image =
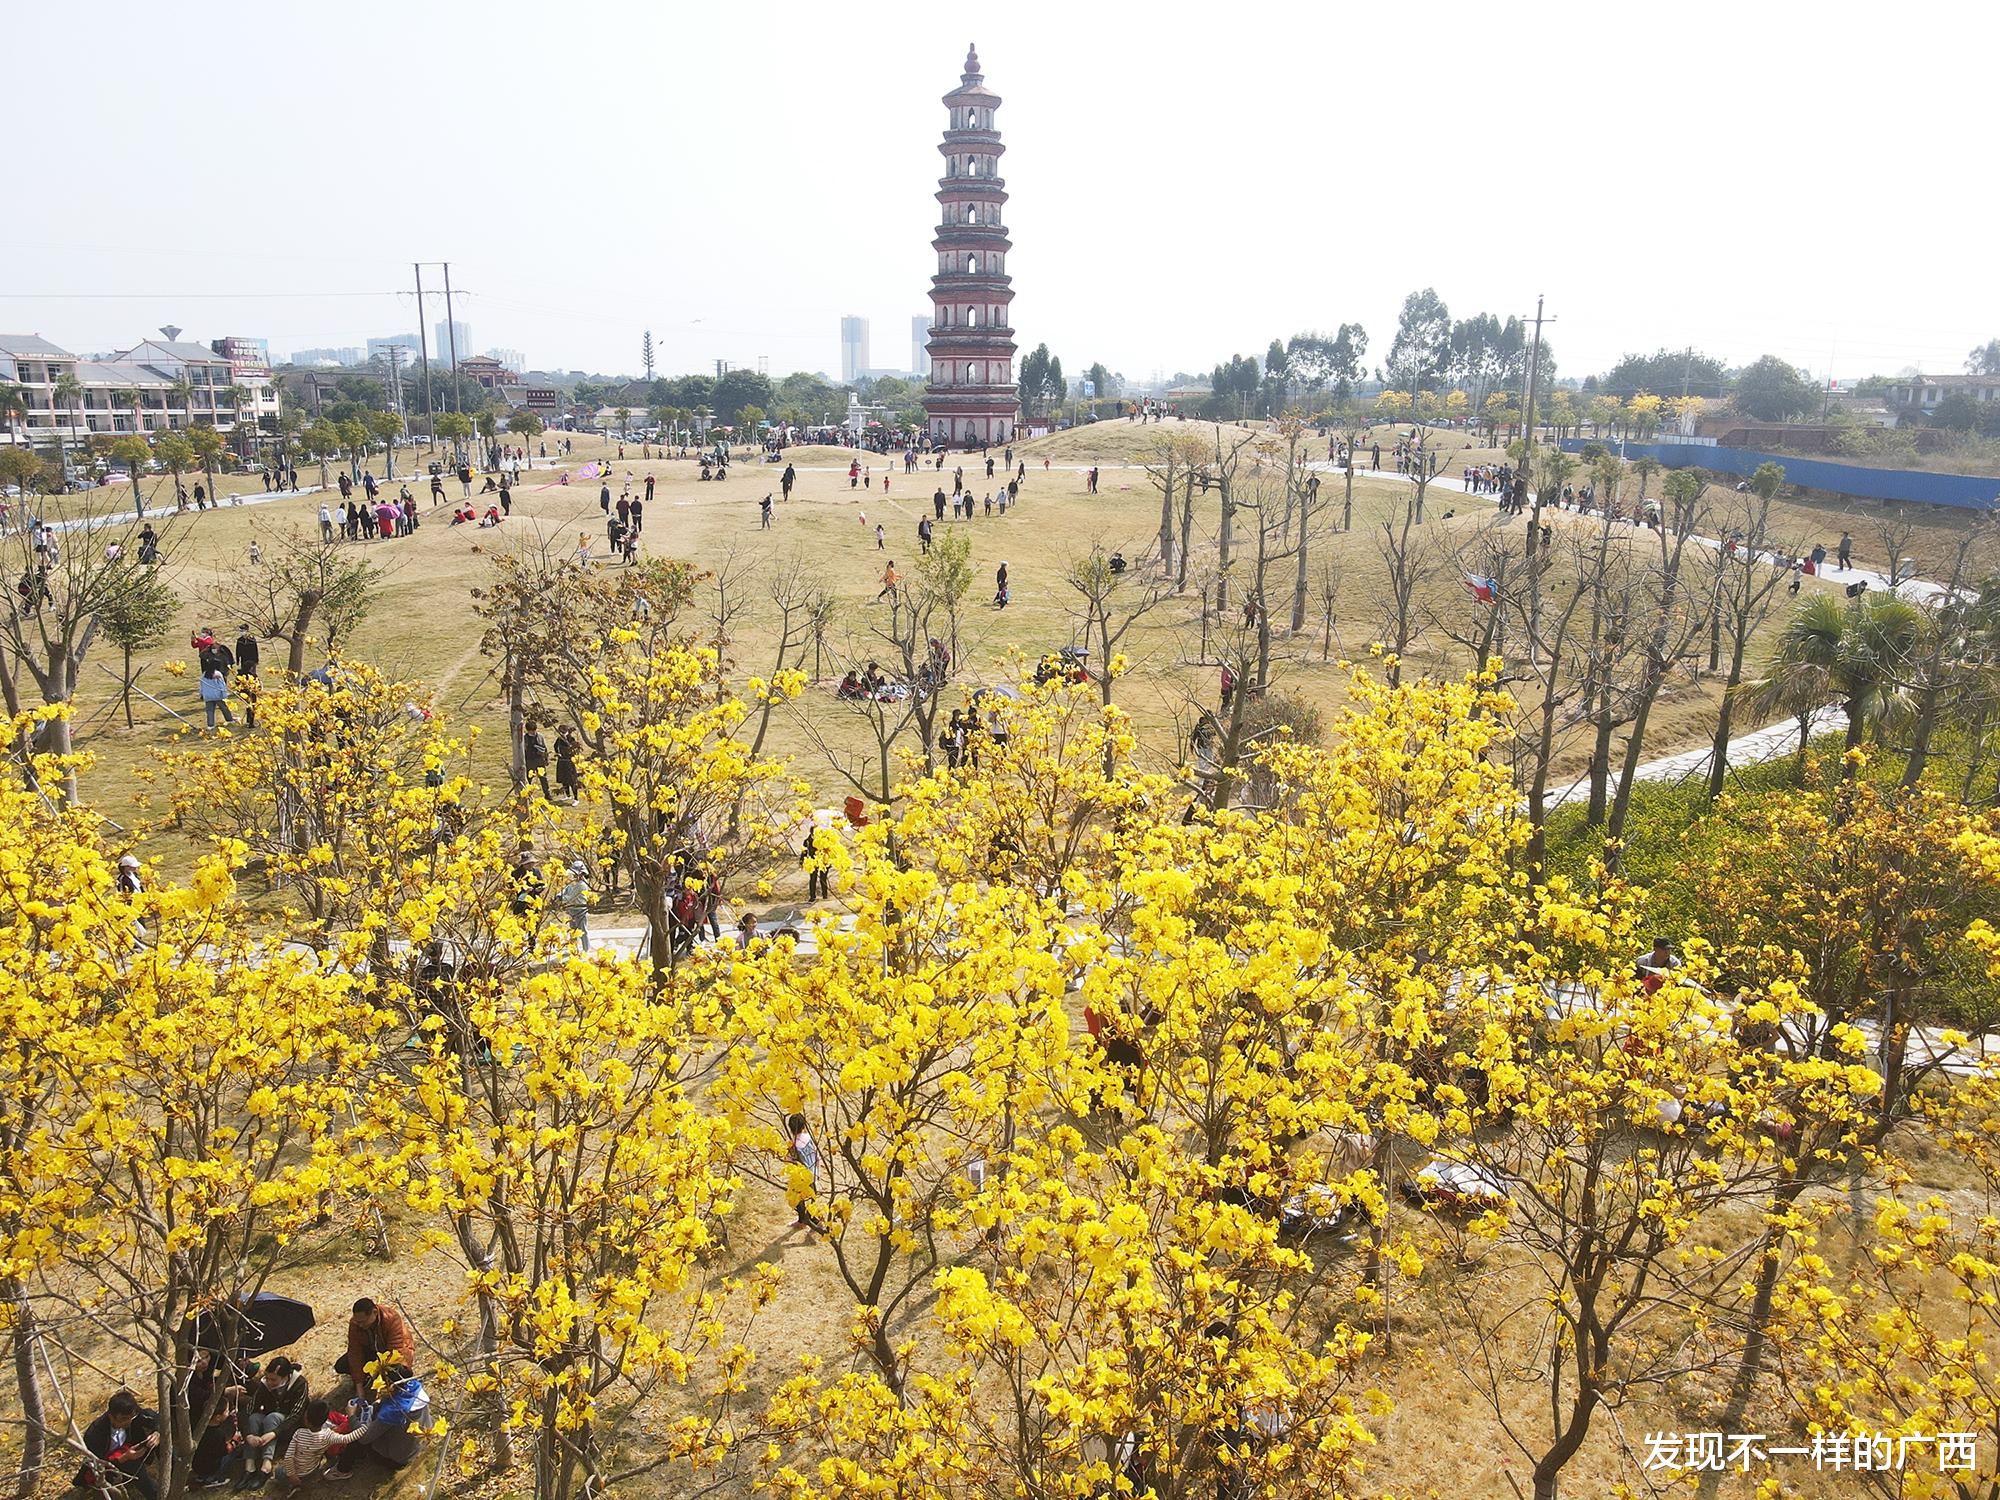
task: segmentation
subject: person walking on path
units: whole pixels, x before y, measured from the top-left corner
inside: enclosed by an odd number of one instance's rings
[[[807,902],[827,899],[830,895],[830,871],[826,857],[828,850],[822,843],[823,836],[829,838],[825,831],[816,826],[807,832],[801,852],[800,864],[807,869],[808,877]]]
[[[588,916],[588,888],[586,883],[587,867],[582,859],[574,859],[568,866],[569,880],[558,894],[558,902],[570,924],[577,932],[581,949],[587,954],[591,949],[587,924]]]
[[[883,525],[878,522],[875,527],[875,537],[879,551],[885,549],[885,534]]]
[[[225,723],[233,727],[235,719],[228,702],[230,692],[228,680],[221,666],[217,665],[205,670],[200,682],[199,691],[205,714],[207,729],[216,729],[216,716],[219,709]]]
[[[1099,471],[1097,466],[1093,465],[1088,472],[1087,494],[1095,496],[1098,492]]]
[[[601,484],[600,493],[600,507],[602,512],[609,516],[611,508],[612,498],[607,477]]]
[[[256,707],[257,679],[260,661],[260,642],[246,622],[240,629],[235,646],[235,663],[238,687],[243,693],[245,701],[245,730],[254,730],[256,726]]]
[[[796,480],[796,470],[789,462],[781,476],[780,489],[782,499],[788,502]]]
[[[943,520],[947,498],[941,486],[934,492],[933,501],[936,519]]]
[[[650,503],[654,497],[655,476],[649,472],[644,481],[644,501]],[[640,502],[635,499],[634,503],[635,509]]]
[[[323,502],[318,506],[318,515],[320,531],[323,543],[331,543],[333,539],[333,521],[331,512],[328,506]]]
[[[760,507],[760,529],[772,529],[773,503],[771,495],[767,494],[759,503]]]
[[[572,803],[578,800],[580,789],[580,776],[576,758],[578,745],[574,730],[566,724],[558,731],[554,746],[555,776],[557,789]]]
[[[924,517],[919,520],[917,530],[921,553],[927,554],[931,551],[932,533],[932,523],[930,518]]]
[[[531,719],[526,722],[523,734],[523,764],[528,777],[538,781],[544,798],[552,801],[547,773],[550,758],[549,747],[537,720]]]
[[[631,502],[630,513],[631,518],[630,535],[636,538],[643,531],[643,515],[645,502],[635,496]]]
[[[882,588],[878,593],[876,603],[885,597],[892,596],[900,580],[894,561],[890,559],[881,576]]]
[[[1850,532],[1843,531],[1838,542],[1836,555],[1838,567],[1844,572],[1852,568],[1852,550],[1853,540]]]
[[[807,1170],[808,1180],[805,1193],[798,1202],[794,1227],[806,1228],[813,1234],[824,1234],[827,1228],[814,1216],[812,1202],[817,1193],[819,1157],[818,1149],[808,1129],[805,1115],[795,1112],[787,1116],[786,1127],[790,1134],[789,1155],[792,1161]]]

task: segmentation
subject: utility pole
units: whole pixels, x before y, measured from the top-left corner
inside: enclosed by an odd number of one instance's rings
[[[421,263],[416,263],[412,265],[415,272],[420,351],[422,362],[427,450],[435,452],[432,414],[433,410],[428,355],[428,348],[421,278]]]
[[[405,435],[407,436],[407,418],[400,381],[400,357],[402,350],[400,346],[391,344],[386,351],[390,362],[392,390],[392,397],[398,414],[404,417],[405,425]]]
[[[1690,392],[1690,386],[1692,351],[1693,346],[1689,345],[1686,351],[1684,362],[1683,387],[1681,395],[1683,399],[1687,398]]]
[[[1528,364],[1523,416],[1523,449],[1520,469],[1515,481],[1527,483],[1531,498],[1525,553],[1530,598],[1529,649],[1533,657],[1539,657],[1540,570],[1538,564],[1541,500],[1539,487],[1534,483],[1532,464],[1534,446],[1534,407],[1541,341],[1544,298],[1538,294],[1534,333]]]
[[[448,261],[443,266],[443,271],[447,312],[447,326],[453,382],[454,413],[462,411],[459,385],[458,356],[456,348],[456,326],[452,306],[452,292]]]

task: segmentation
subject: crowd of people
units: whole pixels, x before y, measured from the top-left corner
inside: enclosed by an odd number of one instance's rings
[[[351,1477],[364,1454],[396,1469],[408,1465],[420,1449],[419,1433],[429,1417],[430,1397],[417,1373],[416,1338],[401,1311],[363,1296],[351,1305],[344,1352],[334,1361],[326,1396],[315,1396],[306,1370],[292,1358],[277,1354],[261,1361],[212,1341],[197,1346],[181,1386],[195,1434],[190,1473],[199,1488],[249,1490],[265,1487],[280,1468],[293,1486],[315,1477],[337,1482]],[[153,1466],[162,1435],[162,1417],[128,1389],[119,1388],[82,1433],[87,1457],[73,1480],[78,1491],[106,1495],[128,1489],[142,1500],[159,1500]]]

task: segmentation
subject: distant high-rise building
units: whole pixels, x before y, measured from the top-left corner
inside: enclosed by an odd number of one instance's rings
[[[927,349],[931,318],[925,314],[911,318],[911,370],[917,378],[927,377],[931,369]]]
[[[379,355],[385,355],[390,348],[398,348],[414,355],[420,352],[421,342],[419,335],[413,332],[377,338],[369,338],[366,342],[367,355],[371,360]]]
[[[526,369],[525,356],[518,350],[497,347],[484,350],[485,355],[498,361],[509,370],[518,373]],[[464,351],[461,347],[461,360],[464,356]]]
[[[297,350],[291,355],[291,363],[302,366],[327,365],[346,367],[357,367],[364,363],[364,351],[357,347],[328,347]]]
[[[434,326],[433,356],[448,362],[455,356],[461,360],[473,352],[469,326],[466,322],[455,320],[448,322],[440,320]],[[455,351],[452,343],[455,331]]]
[[[850,383],[861,377],[869,366],[869,324],[866,318],[851,315],[841,318],[841,379],[843,383]]]

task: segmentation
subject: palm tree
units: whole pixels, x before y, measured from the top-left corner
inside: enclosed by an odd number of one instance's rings
[[[1848,722],[1844,750],[1857,749],[1867,731],[1904,718],[1910,707],[1908,680],[1931,624],[1923,611],[1908,601],[1886,593],[1866,594],[1846,602],[1825,594],[1806,601],[1780,631],[1762,678],[1743,683],[1738,691],[1743,702],[1755,710],[1794,713],[1802,719],[1799,759],[1803,764],[1811,712],[1836,698]]]
[[[112,393],[111,399],[115,404],[128,410],[131,414],[131,429],[133,433],[143,435],[143,419],[140,414],[143,408],[143,395],[138,389],[120,389]]]
[[[52,401],[56,413],[69,419],[56,422],[64,488],[68,487],[69,471],[67,455],[67,436],[73,427],[75,410],[82,400],[85,389],[73,372],[65,372],[55,380],[52,392]]]
[[[1647,486],[1651,478],[1659,472],[1662,466],[1658,459],[1648,456],[1644,456],[1633,461],[1632,468],[1639,481],[1638,500],[1643,504],[1646,497]]]
[[[252,403],[252,391],[239,384],[232,384],[221,389],[219,395],[228,400],[232,411],[234,432],[241,456],[247,459],[253,454],[256,435],[254,416],[246,429],[244,413],[246,407]]]
[[[171,409],[176,403],[181,407],[184,417],[183,427],[191,427],[194,423],[193,400],[194,386],[184,373],[169,384],[166,397],[169,410],[167,426],[171,427]]]
[[[0,421],[5,423],[10,433],[14,431],[17,423],[24,425],[29,411],[25,387],[9,383],[0,383]]]

